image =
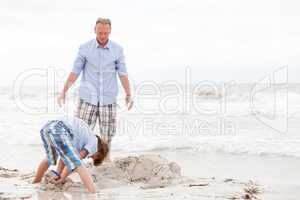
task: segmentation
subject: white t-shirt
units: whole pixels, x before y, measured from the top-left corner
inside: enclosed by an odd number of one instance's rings
[[[72,144],[73,144],[75,149],[79,152],[84,149],[88,151],[88,155],[86,156],[90,156],[96,153],[97,149],[98,139],[90,128],[87,123],[86,123],[82,120],[76,117],[66,116],[62,116],[64,117],[59,117],[57,120],[63,121],[65,125],[69,127],[73,136]]]

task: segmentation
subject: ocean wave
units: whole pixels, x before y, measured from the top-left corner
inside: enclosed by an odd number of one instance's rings
[[[218,153],[234,155],[243,155],[264,156],[291,157],[300,158],[300,139],[290,140],[292,139],[287,140],[276,138],[278,139],[251,139],[251,137],[242,137],[238,138],[232,137],[232,139],[220,139],[217,137],[199,137],[193,141],[189,140],[184,142],[183,143],[184,139],[175,139],[167,141],[159,140],[159,139],[143,145],[136,141],[132,141],[127,143],[127,145],[118,144],[118,142],[114,144],[116,148],[122,151],[135,152],[151,152],[170,151],[174,152],[178,151],[182,151],[193,154],[202,153]],[[131,149],[128,148],[130,142]]]
[[[264,156],[291,157],[300,158],[300,139],[291,139],[287,140],[276,138],[278,139],[253,139],[250,137],[245,137],[226,139],[227,138],[219,139],[220,136],[210,137],[198,137],[193,139],[177,138],[171,138],[168,140],[157,138],[155,139],[151,138],[137,139],[133,140],[125,137],[116,137],[112,142],[113,151],[134,152],[169,152],[167,151],[176,152],[185,152],[190,154],[205,153],[217,153],[233,155],[243,155]],[[6,141],[6,144],[15,145],[22,145],[30,147],[40,145],[42,144],[37,133],[21,137],[20,136],[1,137],[1,141]]]
[[[299,152],[295,152],[291,151],[284,152],[277,149],[259,150],[255,149],[247,148],[234,149],[221,147],[211,145],[213,146],[199,147],[163,147],[165,148],[160,147],[156,147],[151,149],[146,149],[148,150],[141,149],[140,152],[150,152],[169,151],[175,152],[178,151],[182,151],[193,154],[200,153],[217,153],[233,155],[240,155],[265,156],[285,157],[289,157],[300,158],[300,156]],[[139,152],[139,151],[136,150],[135,152]]]

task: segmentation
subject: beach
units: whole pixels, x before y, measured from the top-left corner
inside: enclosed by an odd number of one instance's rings
[[[181,167],[183,175],[186,179],[181,183],[167,186],[162,188],[146,189],[139,188],[139,184],[120,185],[116,183],[106,182],[100,184],[105,188],[98,188],[98,193],[95,195],[88,194],[79,181],[75,174],[73,178],[79,182],[78,186],[64,191],[45,191],[41,190],[39,185],[34,186],[27,181],[32,180],[33,173],[18,172],[18,176],[5,178],[1,176],[1,199],[9,198],[14,199],[20,198],[45,199],[61,198],[72,199],[92,199],[96,198],[105,199],[198,199],[235,199],[242,199],[246,185],[252,182],[255,185],[263,192],[256,196],[260,199],[297,199],[299,195],[299,175],[295,176],[300,165],[300,160],[292,158],[259,157],[255,156],[228,155],[205,153],[207,154],[200,153],[196,155],[180,151],[172,152],[165,151],[161,152],[145,152],[148,154],[159,154],[167,158],[176,160]],[[108,187],[103,186],[108,185]]]
[[[72,115],[76,106],[76,98],[69,97],[69,103],[63,111],[55,106],[55,92],[45,93],[43,89],[25,89],[22,95],[23,107],[17,105],[9,87],[0,89],[2,97],[0,105],[3,113],[1,117],[0,178],[0,199],[148,199],[240,199],[247,198],[247,188],[254,189],[255,194],[252,199],[290,200],[297,199],[300,195],[299,173],[300,161],[300,137],[298,133],[300,114],[300,87],[296,84],[289,87],[288,112],[286,116],[284,102],[277,102],[275,124],[266,124],[264,120],[272,111],[270,104],[273,94],[269,91],[255,98],[253,103],[249,102],[249,92],[253,85],[247,85],[239,85],[228,91],[228,98],[226,104],[221,103],[222,95],[206,90],[197,91],[197,96],[192,93],[185,93],[190,100],[194,98],[194,102],[201,102],[196,106],[186,107],[186,100],[183,105],[180,98],[164,98],[175,94],[181,98],[182,94],[176,94],[176,90],[162,87],[160,91],[161,95],[155,99],[144,98],[143,94],[153,94],[149,88],[141,92],[135,99],[135,108],[128,113],[121,104],[118,115],[118,127],[117,134],[113,140],[112,158],[116,160],[133,156],[153,155],[161,157],[177,164],[180,168],[180,178],[174,178],[174,182],[161,187],[149,188],[141,188],[141,182],[136,182],[121,185],[117,182],[111,182],[98,180],[98,193],[94,195],[88,194],[80,183],[63,191],[46,191],[41,189],[40,185],[34,185],[30,183],[34,171],[45,155],[39,136],[39,130],[42,124],[50,118],[65,113]],[[287,129],[283,129],[280,123],[285,121],[287,115],[288,125]],[[78,175],[73,175],[74,182],[78,181]],[[43,113],[43,106],[48,107],[47,111]],[[256,110],[250,108],[254,103]],[[279,92],[279,97],[285,94]],[[32,112],[41,111],[37,114]]]

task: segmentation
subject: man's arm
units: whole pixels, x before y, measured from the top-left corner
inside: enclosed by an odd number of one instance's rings
[[[130,110],[133,105],[133,101],[131,99],[130,83],[129,82],[127,70],[125,62],[125,58],[124,53],[122,48],[121,48],[119,53],[120,53],[118,58],[116,62],[116,67],[119,77],[121,83],[126,95],[125,99],[128,110]]]
[[[68,89],[72,86],[77,79],[78,78],[78,74],[77,76],[74,72],[71,72],[69,75],[67,80],[64,86],[62,93],[67,93]]]
[[[121,76],[119,77],[123,88],[125,92],[126,96],[131,96],[130,85],[129,80],[127,75],[123,75],[125,76]]]
[[[84,48],[81,46],[79,49],[77,56],[74,62],[74,64],[72,70],[67,79],[66,83],[65,83],[62,91],[59,96],[57,100],[60,107],[62,104],[62,102],[65,103],[65,97],[68,90],[74,83],[77,79],[81,72],[84,68],[86,61],[84,54]]]
[[[72,71],[69,75],[67,80],[63,88],[63,90],[59,96],[58,98],[58,102],[59,106],[63,105],[60,103],[63,103],[64,105],[65,101],[65,97],[68,90],[74,83],[77,80],[78,76],[79,75],[77,75],[73,72]]]
[[[132,108],[133,104],[131,97],[131,93],[129,80],[127,75],[122,75],[124,76],[119,76],[121,83],[126,95],[125,99],[127,107],[128,107],[128,111],[129,110]]]

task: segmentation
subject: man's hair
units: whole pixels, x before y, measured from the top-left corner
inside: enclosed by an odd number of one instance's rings
[[[98,23],[105,24],[109,24],[110,28],[111,26],[111,20],[107,18],[101,18],[101,17],[96,20],[96,26]]]
[[[106,156],[108,152],[108,144],[102,140],[101,139],[97,134],[96,136],[98,140],[97,147],[97,151],[94,155],[93,158],[93,162],[95,166],[99,166],[102,163]]]

